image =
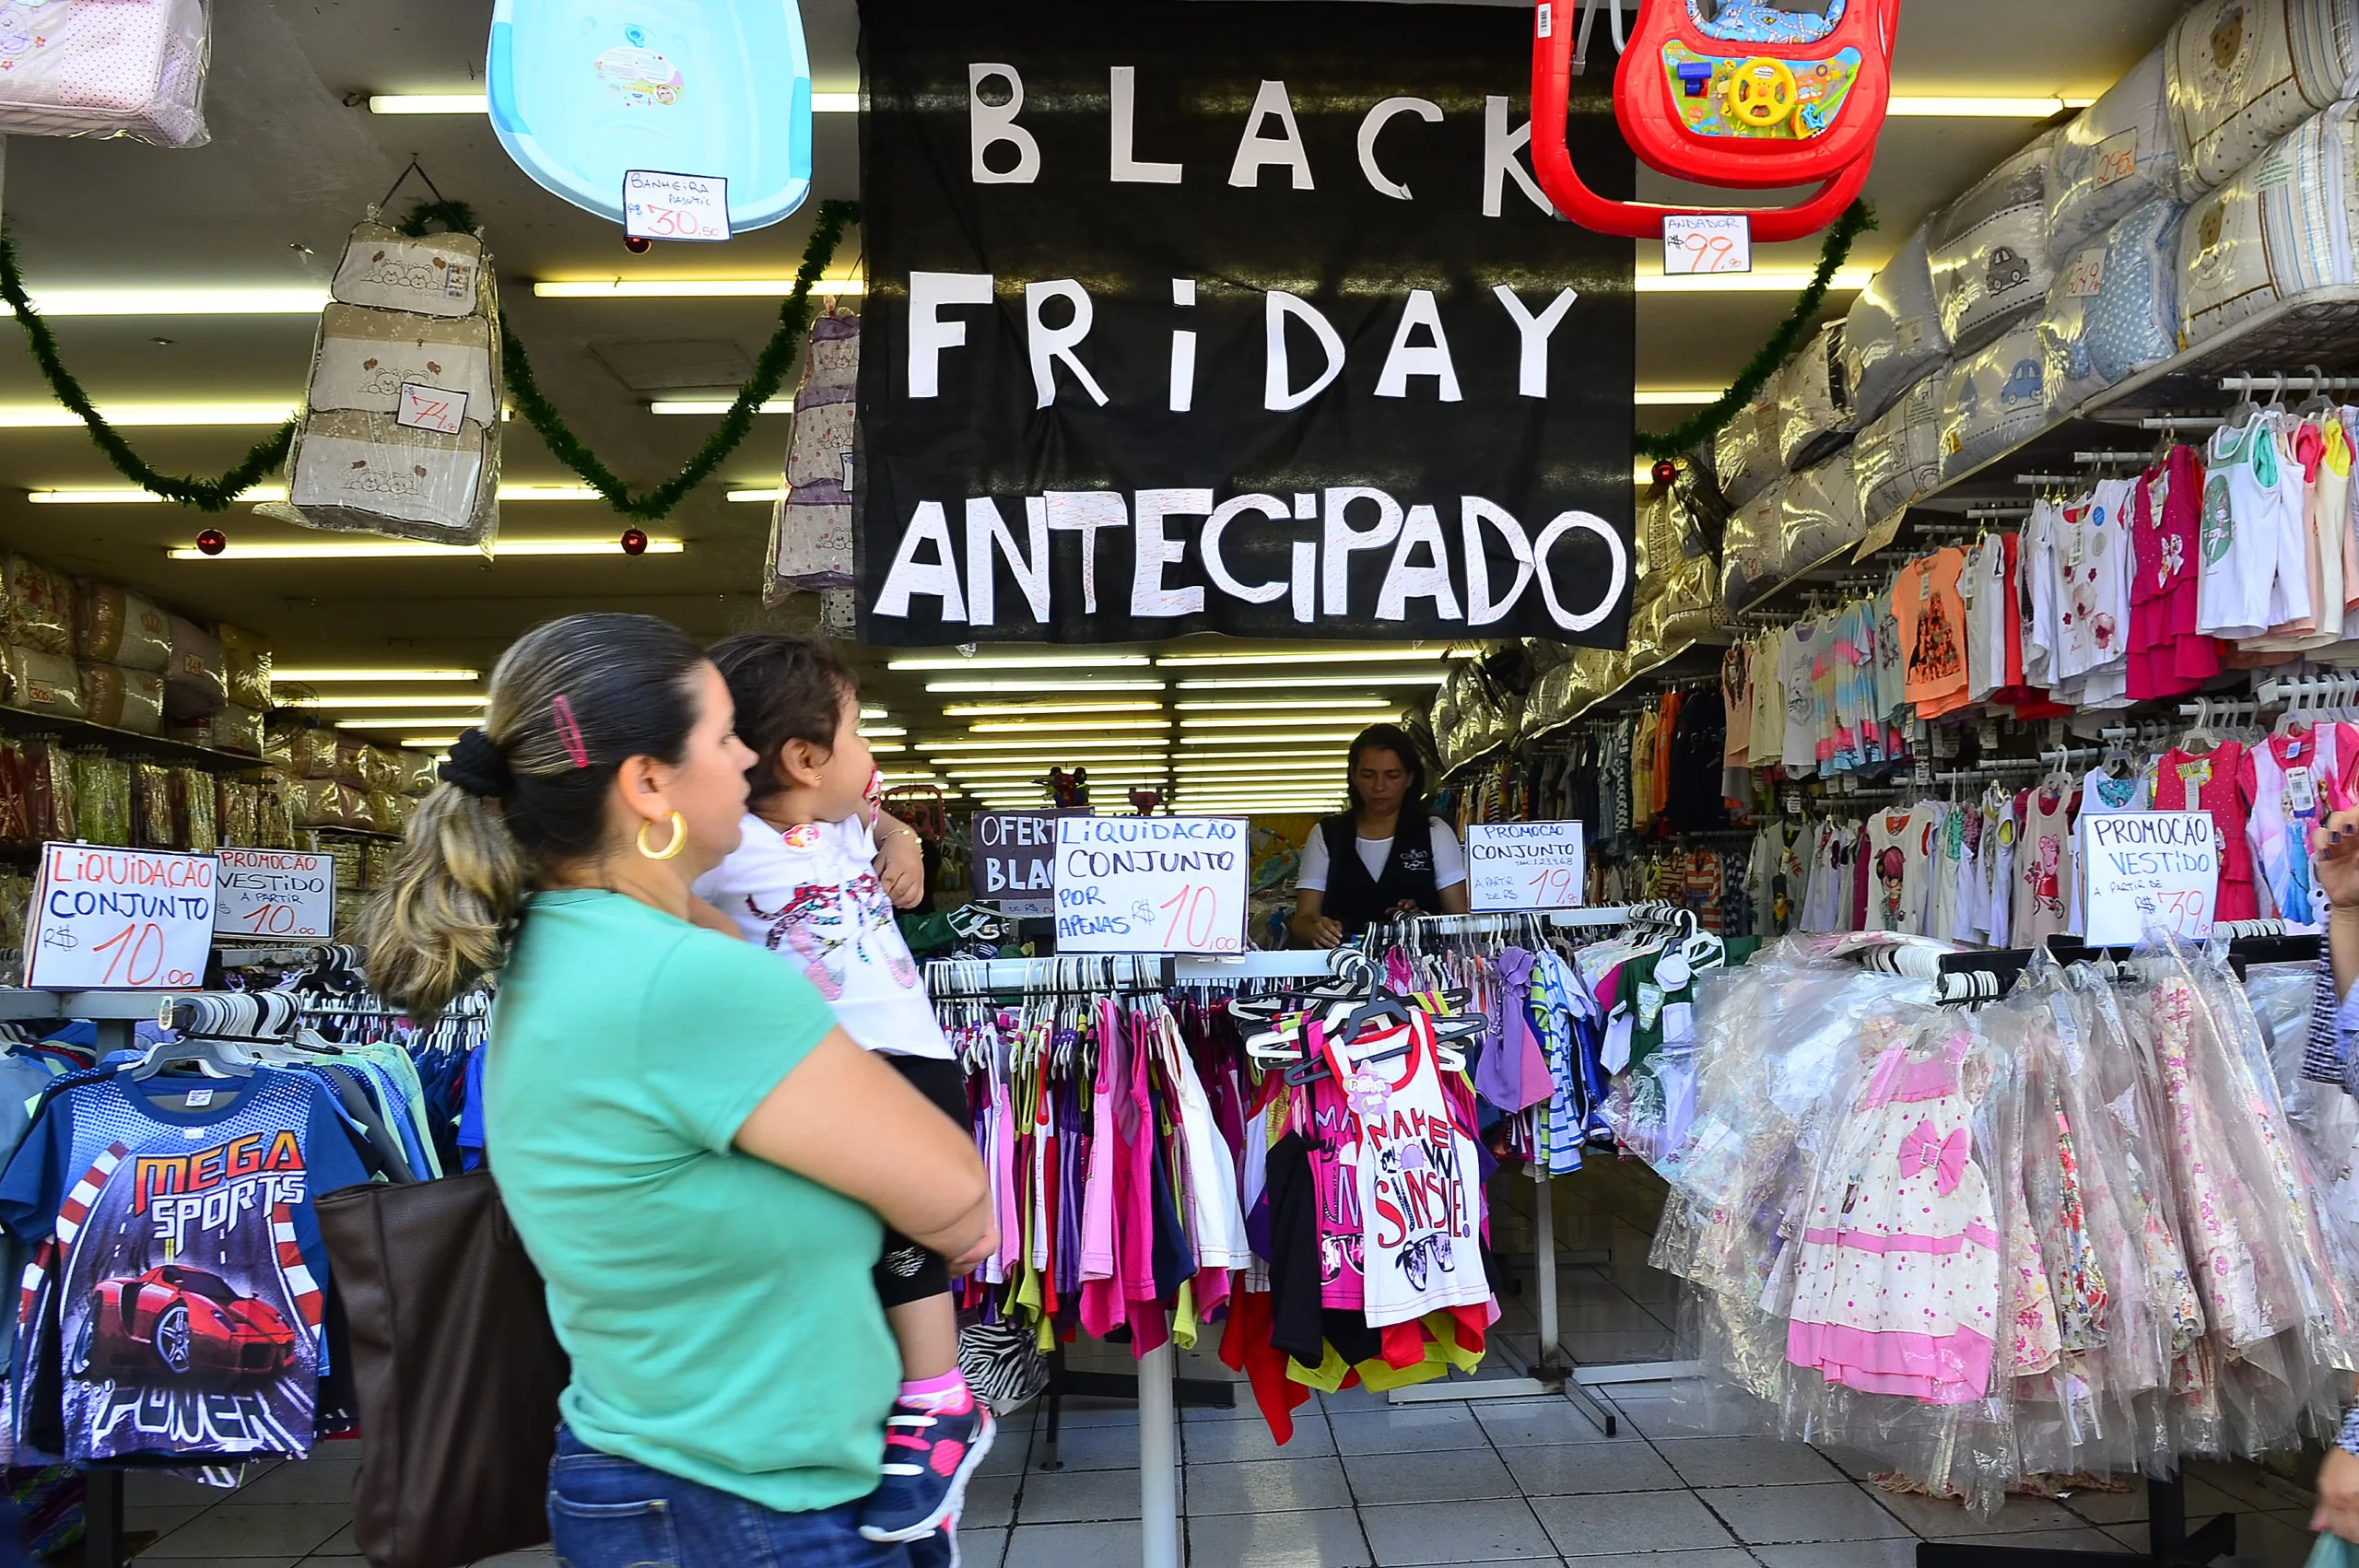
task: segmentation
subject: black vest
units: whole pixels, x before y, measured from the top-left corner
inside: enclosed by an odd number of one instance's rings
[[[1323,819],[1320,825],[1328,853],[1328,883],[1321,907],[1323,915],[1339,922],[1347,936],[1356,936],[1367,925],[1405,900],[1424,913],[1441,913],[1431,838],[1430,820],[1422,809],[1400,816],[1380,878],[1371,879],[1358,852],[1355,814],[1347,813]]]

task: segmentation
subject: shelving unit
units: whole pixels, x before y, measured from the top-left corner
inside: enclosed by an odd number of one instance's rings
[[[69,744],[96,744],[128,760],[195,766],[217,772],[239,772],[261,769],[267,765],[261,755],[227,752],[92,723],[86,720],[0,706],[0,733],[35,737],[49,736]]]

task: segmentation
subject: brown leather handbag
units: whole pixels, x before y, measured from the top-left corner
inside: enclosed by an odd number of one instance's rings
[[[434,1181],[351,1188],[319,1198],[314,1206],[348,1326],[364,1450],[355,1497],[355,1537],[371,1568],[454,1568],[549,1540],[546,1512],[547,1476],[569,1363],[551,1328],[542,1280],[514,1231],[490,1173],[484,1171]]]

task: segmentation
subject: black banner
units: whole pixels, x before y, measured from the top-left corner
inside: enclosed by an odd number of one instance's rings
[[[1527,145],[1532,14],[1527,6],[1116,0],[863,0],[864,242],[867,268],[856,474],[862,637],[885,645],[1151,639],[1208,630],[1268,638],[1552,637],[1580,645],[1622,647],[1630,590],[1635,310],[1632,242],[1592,235],[1555,217],[1532,180]],[[1627,197],[1635,170],[1604,102],[1610,62],[1576,88],[1576,153],[1593,189]]]

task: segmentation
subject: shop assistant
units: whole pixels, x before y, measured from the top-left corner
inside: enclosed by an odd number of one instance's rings
[[[1292,930],[1307,945],[1330,949],[1358,935],[1369,922],[1391,914],[1464,914],[1471,907],[1462,848],[1448,824],[1426,813],[1425,764],[1413,740],[1396,725],[1378,724],[1362,731],[1349,748],[1347,783],[1351,810],[1321,820],[1304,847]]]

